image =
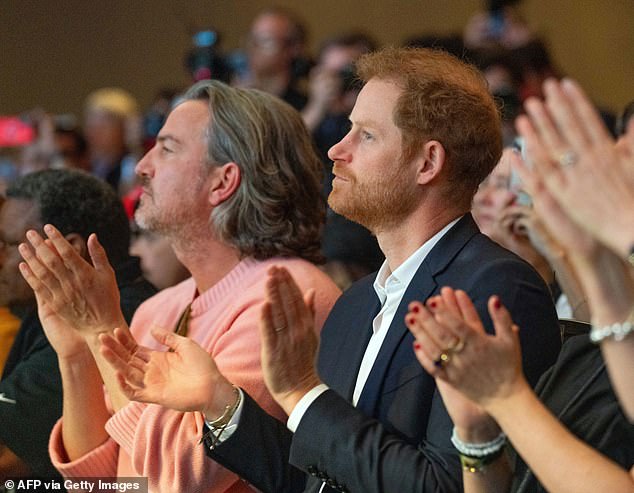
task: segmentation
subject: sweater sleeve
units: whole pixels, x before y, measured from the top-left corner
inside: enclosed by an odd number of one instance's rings
[[[204,423],[202,415],[194,412],[184,413],[175,411],[156,405],[131,402],[113,415],[105,426],[109,434],[131,458],[134,470],[138,475],[148,477],[150,488],[159,491],[185,491],[189,492],[206,491],[251,491],[248,486],[233,473],[207,458],[203,447],[199,445]],[[264,385],[260,362],[260,343],[258,331],[258,321],[262,300],[258,299],[239,312],[224,331],[213,339],[212,347],[205,348],[212,354],[219,369],[231,382],[242,388],[256,399],[263,408],[280,419],[284,419],[283,412],[274,402]]]
[[[117,477],[117,464],[119,447],[113,439],[109,438],[101,445],[75,461],[69,461],[67,457],[63,442],[62,434],[63,418],[57,421],[52,431],[49,442],[49,452],[53,466],[59,471],[61,475],[68,478],[83,477]]]

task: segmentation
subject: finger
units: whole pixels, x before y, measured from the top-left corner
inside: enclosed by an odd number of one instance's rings
[[[445,372],[444,368],[436,364],[434,357],[431,356],[428,351],[422,343],[416,340],[413,344],[413,349],[417,359],[426,372],[434,377],[438,377],[442,378]]]
[[[137,345],[128,330],[116,328],[112,335],[107,333],[102,333],[103,337],[111,337],[112,341],[108,340],[108,347],[116,353],[124,361],[141,371],[145,371],[146,364],[150,361],[151,355],[151,351],[141,346]]]
[[[128,329],[120,328],[116,327],[114,330],[112,336],[118,345],[117,347],[119,356],[123,359],[130,362],[134,366],[140,369],[143,369],[145,364],[150,360],[151,353],[148,349],[138,345]],[[111,334],[105,333],[103,335],[109,335]]]
[[[439,345],[446,350],[450,350],[454,348],[470,334],[470,330],[466,323],[459,312],[448,311],[444,306],[434,312],[434,319],[438,325],[431,328],[436,330],[431,334]]]
[[[500,224],[502,228],[510,231],[513,229],[513,224],[516,222],[517,218],[517,214],[504,214],[499,220]]]
[[[566,185],[566,179],[561,166],[553,159],[553,154],[557,151],[552,151],[546,146],[531,122],[526,116],[519,116],[516,121],[516,128],[525,140],[526,154],[526,160],[522,160],[522,166],[520,166],[520,161],[516,158],[512,161],[512,165],[520,175],[520,177],[526,189],[533,198],[540,189],[547,186],[550,190],[558,191],[564,189]]]
[[[121,390],[128,399],[132,401],[136,401],[143,402],[141,390],[137,387],[133,387],[126,381],[126,377],[118,371],[114,373],[118,383]]]
[[[561,84],[561,89],[568,99],[572,107],[575,108],[579,116],[579,123],[584,125],[586,137],[592,142],[612,142],[612,138],[599,114],[590,100],[578,84],[572,79],[564,78]]]
[[[580,118],[575,108],[573,107],[557,81],[550,79],[544,82],[544,91],[546,98],[546,106],[558,130],[559,135],[561,139],[560,145],[562,145],[561,151],[565,152],[563,146],[571,147],[578,152],[585,152],[590,142],[585,130],[580,122]]]
[[[196,342],[186,337],[178,335],[174,333],[156,328],[151,329],[151,334],[154,339],[161,344],[167,347],[176,353],[180,353],[185,345],[192,343],[197,344]]]
[[[530,229],[531,221],[529,218],[524,216],[520,217],[514,222],[513,227],[513,233],[518,236],[523,236],[528,237]]]
[[[455,297],[454,290],[450,287],[446,286],[440,289],[441,297],[443,301],[446,308],[457,317],[460,317],[460,310]]]
[[[538,176],[551,171],[554,167],[548,151],[534,123],[528,115],[521,115],[516,118],[515,125],[517,131],[524,141],[524,155],[518,152],[516,155],[520,156],[529,170],[534,170]],[[530,104],[527,101],[526,105]]]
[[[282,281],[279,272],[279,268],[273,266],[268,272],[269,277],[268,277],[266,285],[267,300],[270,305],[270,313],[271,319],[274,329],[278,329],[278,332],[285,330],[289,325],[285,311],[284,312],[285,306],[282,301],[280,290],[280,285]]]
[[[456,345],[458,337],[447,327],[443,324],[438,322],[436,315],[439,313],[444,313],[450,316],[450,312],[439,296],[437,300],[432,300],[429,305],[434,302],[436,308],[430,309],[421,309],[416,318],[424,331],[425,347],[435,349],[430,353],[437,358],[441,353]]]
[[[280,284],[280,293],[289,326],[293,328],[293,332],[299,335],[303,334],[308,330],[312,331],[313,325],[309,310],[305,304],[301,291],[288,271],[284,268],[280,268],[281,283]]]
[[[131,364],[126,360],[121,358],[117,352],[112,350],[107,341],[103,340],[99,350],[103,357],[110,365],[123,379],[128,389],[132,391],[136,388],[140,388],[144,386],[144,378],[145,372],[141,369]]]
[[[149,357],[146,353],[141,346],[139,346],[129,330],[129,329],[118,327],[114,329],[113,334],[115,339],[130,356],[135,355],[141,359],[146,362],[149,361]]]
[[[25,245],[21,243],[19,250],[23,257],[29,259],[24,262],[20,262],[19,267],[20,272],[24,279],[34,292],[36,296],[40,296],[44,300],[51,300],[53,295],[46,285],[46,284],[41,281],[39,276],[35,274],[34,270],[42,272],[46,272],[40,270],[41,265],[37,259],[29,253],[23,252],[23,248],[29,248]]]
[[[108,350],[108,354],[114,354],[123,361],[127,361],[131,358],[133,353],[127,350],[127,348],[120,341],[115,338],[113,334],[103,333],[99,335],[100,346]]]
[[[45,231],[49,237],[45,241],[33,230],[28,231],[26,235],[28,240],[35,249],[35,253],[43,268],[40,272],[34,271],[56,296],[71,301],[79,290],[76,288],[78,271],[82,270],[87,264],[79,255],[66,239],[61,235],[57,229],[50,225],[45,225]]]
[[[261,310],[259,327],[260,329],[260,336],[262,344],[262,363],[263,367],[267,366],[269,362],[268,358],[264,357],[265,353],[269,355],[273,353],[277,342],[277,333],[275,330],[271,310],[271,305],[269,302],[265,302]]]
[[[25,243],[18,245],[18,250],[24,260],[20,265],[20,271],[30,287],[44,299],[48,301],[53,301],[55,291],[60,288],[59,283],[53,274],[38,258],[32,249]]]
[[[512,216],[516,219],[521,217],[530,215],[532,211],[530,207],[520,204],[514,203],[514,204],[506,206],[502,214]]]
[[[87,264],[77,251],[61,233],[58,229],[48,223],[43,229],[47,236],[49,241],[53,248],[47,245],[47,251],[54,255],[55,258],[61,258],[62,262],[58,262],[53,265],[57,266],[62,264],[65,270],[69,270],[75,274],[86,268]]]
[[[428,335],[424,326],[421,322],[421,318],[426,316],[431,317],[431,315],[421,304],[420,311],[414,314],[410,313],[405,320],[407,326],[415,337],[413,344],[413,349],[418,360],[425,370],[434,377],[440,376],[445,373],[442,365],[438,364],[439,358],[441,351]]]
[[[491,316],[495,330],[496,335],[503,338],[514,337],[513,322],[509,312],[503,305],[499,297],[495,295],[489,298],[488,305],[488,311]]]
[[[100,346],[99,350],[109,364],[116,370],[124,369],[127,365],[127,353],[118,341],[109,334],[100,334],[99,338]]]
[[[463,318],[470,329],[471,329],[482,334],[486,333],[479,315],[469,295],[464,290],[456,290],[456,298],[462,314]],[[463,338],[470,336],[468,331],[460,335]]]
[[[533,127],[538,137],[542,147],[550,157],[557,157],[564,149],[565,145],[562,137],[551,116],[545,103],[535,98],[529,98],[525,104],[526,113],[530,118]]]

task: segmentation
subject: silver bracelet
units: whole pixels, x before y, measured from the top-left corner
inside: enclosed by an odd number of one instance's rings
[[[460,454],[470,457],[485,457],[499,452],[506,445],[506,435],[502,432],[492,441],[481,443],[471,443],[463,442],[458,436],[454,426],[451,438],[453,444]]]
[[[632,332],[633,324],[628,321],[621,323],[616,323],[600,327],[592,326],[590,333],[590,338],[593,343],[598,344],[604,340],[610,338],[616,341],[621,341]]]

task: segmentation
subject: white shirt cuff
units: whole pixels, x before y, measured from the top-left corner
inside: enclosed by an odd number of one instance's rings
[[[319,384],[304,395],[294,408],[289,416],[287,423],[287,428],[294,433],[299,425],[303,416],[311,404],[324,392],[330,388],[325,384]]]
[[[237,429],[244,403],[245,398],[242,389],[238,387],[238,391],[240,395],[240,402],[227,425],[218,437],[216,433],[221,430],[210,426],[209,421],[203,416],[207,425],[217,438],[216,443],[217,445],[229,439],[235,431]]]

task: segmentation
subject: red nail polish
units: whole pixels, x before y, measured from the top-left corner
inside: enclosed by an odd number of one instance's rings
[[[418,305],[414,305],[416,306],[413,306],[411,311],[414,313],[418,313],[420,310],[419,306]]]
[[[415,323],[415,319],[412,317],[411,317],[407,319],[407,323],[411,325],[413,325]]]
[[[494,302],[494,308],[496,309],[500,309],[501,307],[501,302],[499,298],[496,298]]]
[[[416,341],[416,342],[413,343],[414,348],[417,350],[419,350],[421,347],[420,343]]]
[[[435,301],[431,301],[429,304],[430,307],[432,308],[436,308],[437,304]]]

